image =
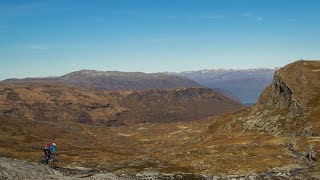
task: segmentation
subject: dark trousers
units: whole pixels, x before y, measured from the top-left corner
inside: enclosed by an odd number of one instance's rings
[[[49,149],[44,149],[44,152],[47,158],[47,164],[51,158],[51,153]]]

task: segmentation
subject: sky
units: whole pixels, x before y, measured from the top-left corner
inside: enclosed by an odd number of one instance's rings
[[[230,69],[280,67],[299,59],[320,59],[320,0],[168,0],[44,0],[36,1],[0,0],[0,79],[30,77],[59,76],[69,72],[84,69],[91,69],[107,71],[117,70],[122,71],[161,72],[167,71],[174,72],[217,68]]]

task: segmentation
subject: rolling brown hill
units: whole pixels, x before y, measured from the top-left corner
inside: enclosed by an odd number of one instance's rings
[[[192,87],[202,87],[197,83],[187,78],[174,75],[165,74],[159,73],[150,73],[150,74],[139,72],[130,72],[108,71],[82,70],[69,73],[60,77],[38,78],[14,79],[8,79],[1,82],[0,83],[16,84],[23,83],[37,83],[54,84],[58,83],[63,84],[73,85],[85,88],[93,89],[98,90],[136,90],[159,89],[169,89],[181,87],[189,88]]]
[[[97,91],[60,84],[33,84],[9,84],[1,85],[0,92],[0,156],[27,159],[34,162],[43,153],[42,148],[43,144],[55,141],[58,145],[60,166],[81,166],[119,173],[126,173],[139,172],[147,168],[160,168],[162,172],[188,171],[193,168],[186,165],[177,165],[166,157],[162,157],[164,152],[171,149],[176,151],[197,139],[200,132],[207,126],[208,122],[204,121],[189,121],[211,116],[216,116],[230,112],[243,107],[240,103],[225,97],[211,89],[199,88],[183,88],[167,90],[126,91]],[[123,125],[127,125],[114,127],[112,125]],[[172,122],[170,123],[158,123],[160,122]]]
[[[241,127],[245,130],[255,130],[268,132],[277,134],[299,136],[320,136],[320,127],[319,123],[320,111],[320,61],[306,61],[300,60],[284,67],[276,71],[271,85],[265,89],[265,90],[261,95],[257,104],[245,112],[237,114],[238,118],[228,124],[230,126]]]
[[[59,146],[59,160],[61,160],[60,166],[74,167],[75,166],[88,167],[118,174],[135,174],[139,172],[157,172],[172,173],[183,172],[204,174],[211,179],[218,174],[226,179],[238,178],[247,179],[319,179],[320,173],[319,156],[320,152],[319,121],[319,93],[320,61],[298,61],[284,67],[276,72],[271,86],[267,88],[261,96],[258,104],[252,107],[246,107],[232,113],[219,117],[211,117],[198,121],[189,121],[169,123],[144,123],[113,127],[90,125],[72,121],[67,121],[56,123],[35,120],[17,115],[1,114],[0,119],[0,156],[19,158],[35,161],[44,143],[55,141]],[[11,92],[11,99],[17,98],[16,94]],[[131,98],[139,99],[139,95],[135,95]]]
[[[76,87],[64,85],[22,84],[7,84],[0,87],[0,115],[16,117],[23,117],[40,121],[62,122],[69,121],[108,126],[130,124],[145,122],[169,122],[190,120],[194,120],[224,114],[233,111],[242,107],[240,103],[225,97],[213,90],[201,88],[191,88],[164,90],[126,91],[97,91],[86,89],[81,89]]]
[[[260,163],[255,165],[257,168],[266,169],[267,165],[282,162],[286,162],[286,168],[291,170],[299,167],[301,172],[308,175],[317,174],[313,177],[319,178],[320,170],[319,158],[320,148],[320,127],[319,123],[320,111],[320,61],[305,61],[301,60],[290,64],[276,71],[271,85],[265,89],[256,105],[222,117],[217,119],[208,129],[206,139],[207,143],[224,134],[230,134],[229,139],[235,142],[244,141],[244,143],[236,147],[237,150],[245,149],[251,146],[256,149],[253,153],[256,159],[260,159]],[[251,137],[263,139],[269,136],[274,136],[268,140],[264,140],[268,144],[259,143],[252,141]],[[233,154],[233,158],[237,159],[244,158]],[[276,156],[270,151],[276,151],[278,155]],[[238,136],[243,136],[240,140]],[[251,143],[257,143],[256,146]],[[248,159],[243,160],[248,162]]]

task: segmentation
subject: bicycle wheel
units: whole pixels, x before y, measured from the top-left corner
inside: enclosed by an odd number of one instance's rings
[[[47,158],[46,157],[42,155],[42,156],[39,157],[38,162],[38,163],[43,164],[47,164]]]
[[[48,166],[55,167],[58,165],[58,159],[56,158],[54,159],[52,159],[51,162],[50,160],[48,164],[50,165]]]

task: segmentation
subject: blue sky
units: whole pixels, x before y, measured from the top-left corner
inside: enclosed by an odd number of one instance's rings
[[[28,1],[0,0],[0,79],[17,77],[54,76],[82,69],[155,72],[170,71],[181,71],[217,68],[240,68],[273,67],[282,66],[296,59],[320,59],[320,0],[170,0],[52,0]]]

